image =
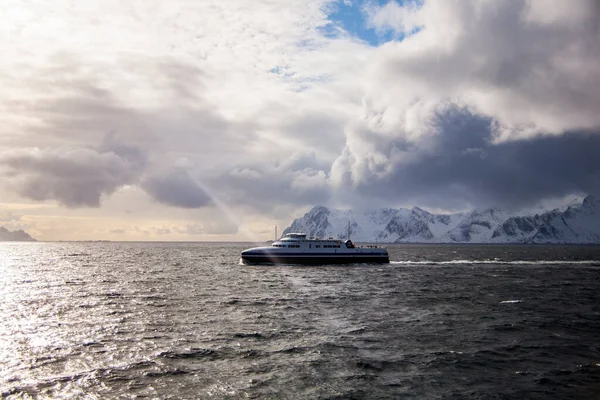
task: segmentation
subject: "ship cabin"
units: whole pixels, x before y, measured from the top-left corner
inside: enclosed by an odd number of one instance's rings
[[[346,248],[355,248],[355,246],[350,239],[344,241],[332,238],[325,239],[313,238],[315,237],[307,238],[307,234],[301,233],[289,233],[271,244],[274,247],[300,248],[307,249],[332,249],[345,247]]]

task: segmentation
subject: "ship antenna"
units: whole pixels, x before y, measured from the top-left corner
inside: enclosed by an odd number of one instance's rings
[[[275,242],[277,239],[277,225],[275,225]]]
[[[348,240],[350,240],[350,221],[348,221],[347,236]]]

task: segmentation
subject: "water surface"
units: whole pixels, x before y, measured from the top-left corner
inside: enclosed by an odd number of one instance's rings
[[[455,399],[571,398],[600,399],[600,246],[514,246],[390,245],[391,264],[311,267],[239,265],[239,254],[250,244],[230,243],[1,243],[0,248],[0,393],[7,398],[41,397],[62,398],[314,398],[319,399],[374,398]]]

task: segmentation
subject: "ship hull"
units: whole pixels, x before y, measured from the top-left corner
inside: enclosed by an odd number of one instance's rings
[[[244,252],[242,255],[242,262],[246,264],[282,264],[305,265],[320,265],[341,264],[364,263],[389,263],[389,257],[387,253],[377,253],[335,254],[310,254],[300,253],[292,254],[276,253],[258,252],[248,253]]]

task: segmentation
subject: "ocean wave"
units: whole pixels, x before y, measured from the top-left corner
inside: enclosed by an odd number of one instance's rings
[[[202,348],[192,348],[187,350],[179,351],[169,351],[161,352],[158,356],[160,357],[174,359],[202,358],[218,358],[217,352],[213,350]]]

